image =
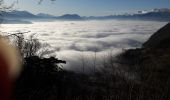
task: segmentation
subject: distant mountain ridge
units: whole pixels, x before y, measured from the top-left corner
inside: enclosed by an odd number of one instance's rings
[[[170,21],[170,9],[164,8],[160,9],[158,9],[148,10],[138,11],[137,13],[133,14],[129,14],[115,15],[101,16],[97,16],[83,17],[77,14],[67,14],[60,16],[56,16],[48,14],[42,13],[37,14],[37,15],[31,13],[27,11],[19,11],[15,10],[10,12],[5,12],[1,13],[4,17],[5,18],[25,18],[23,19],[27,18],[30,19],[28,18],[35,19],[48,19],[65,20],[99,20],[116,19],[131,19],[136,20],[134,19],[139,20],[148,20],[165,21]]]
[[[148,10],[144,10],[138,11],[138,14],[141,14],[154,12],[170,12],[170,9],[166,8],[157,9],[156,7],[156,9]]]
[[[97,17],[93,16],[87,17],[87,19],[131,19],[135,20],[133,19],[140,20],[151,20],[166,21],[170,21],[170,9],[164,8],[160,8],[162,9],[158,9],[148,10],[138,11],[138,12],[133,14],[129,14],[125,13],[127,14],[117,15],[111,15],[99,17],[101,16],[98,17],[97,15]]]
[[[36,15],[31,13],[27,11],[19,11],[15,10],[10,12],[4,12],[0,14],[2,14],[4,18],[32,18],[37,19],[41,18],[42,20],[42,18],[49,19],[47,18],[52,19],[50,18],[57,19],[62,19],[65,20],[63,19],[68,20],[66,19],[71,20],[79,20],[84,19],[82,17],[77,14],[67,14],[60,16],[56,16],[48,14],[42,13],[40,13]]]
[[[37,17],[48,18],[56,18],[56,16],[48,14],[40,13],[36,15]]]
[[[67,19],[78,20],[82,20],[83,18],[77,14],[64,14],[66,15],[59,16],[58,19]]]
[[[3,17],[11,18],[15,17],[19,17],[22,18],[20,17],[25,18],[36,18],[37,16],[27,11],[19,11],[13,10],[15,11],[8,12],[4,12],[2,13]]]

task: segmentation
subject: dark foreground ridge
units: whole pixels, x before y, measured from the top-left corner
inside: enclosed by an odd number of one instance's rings
[[[169,100],[170,98],[169,93],[170,95],[170,74],[169,76],[170,70],[170,23],[169,23],[163,27],[164,28],[159,29],[156,33],[151,36],[149,40],[144,43],[142,48],[136,49],[131,49],[126,51],[122,54],[120,56],[121,60],[126,66],[130,66],[129,68],[136,72],[140,75],[141,78],[140,79],[143,84],[142,87],[143,87],[142,92],[145,99],[142,97],[143,99],[141,100]]]
[[[61,63],[67,63],[64,61],[62,61],[55,58],[40,58],[36,56],[25,58],[24,66],[23,64],[24,69],[21,75],[16,82],[15,92],[14,96],[15,100],[170,100],[170,74],[169,76],[170,70],[170,47],[168,42],[170,38],[169,32],[170,34],[170,24],[167,25],[154,34],[144,45],[142,48],[137,49],[133,49],[127,50],[123,53],[114,58],[116,60],[104,64],[103,68],[96,72],[92,74],[88,74],[77,73],[69,71],[62,69]]]
[[[146,48],[170,48],[170,23],[168,23],[168,24],[163,27],[164,28],[159,29],[156,33],[152,35],[148,41],[143,44],[143,47]]]

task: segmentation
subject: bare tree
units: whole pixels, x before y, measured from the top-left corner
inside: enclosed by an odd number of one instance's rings
[[[82,71],[84,74],[85,70],[85,65],[86,61],[85,60],[84,51],[82,51],[82,54],[80,60],[81,58],[82,66]]]
[[[97,47],[95,45],[95,49],[93,59],[93,71],[95,74],[96,70],[97,58]]]

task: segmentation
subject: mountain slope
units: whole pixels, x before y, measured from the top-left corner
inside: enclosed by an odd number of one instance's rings
[[[154,34],[150,37],[148,41],[143,44],[143,47],[146,48],[165,48],[170,47],[169,43],[170,45],[170,23],[168,23],[168,24],[164,26],[164,27],[160,29]]]
[[[3,16],[9,18],[7,17],[12,18],[19,18],[17,17],[22,18],[20,17],[27,18],[36,18],[37,16],[27,11],[15,11],[17,10],[10,12],[5,12],[4,11]]]
[[[37,17],[46,18],[55,18],[57,17],[49,14],[41,13],[40,13],[36,15]]]
[[[77,14],[67,14],[60,16],[55,16],[43,13],[38,13],[40,14],[35,15],[27,11],[18,11],[14,10],[16,11],[6,12],[1,13],[5,19],[11,18],[10,19],[26,18],[30,18],[43,19],[50,19],[53,18],[51,19],[66,20],[82,20],[83,18]]]
[[[170,45],[169,47],[170,41],[170,23],[169,23],[155,33],[151,37],[148,41],[144,43],[142,48],[134,49],[130,49],[124,52],[120,55],[120,60],[119,62],[121,66],[120,67],[124,66],[133,72],[137,73],[136,76],[138,76],[140,84],[142,84],[143,92],[142,92],[145,99],[141,99],[144,100],[168,100],[169,96],[169,91],[166,91],[166,89],[169,90],[170,88],[170,83],[169,85],[170,79],[170,74],[169,76],[170,70]]]
[[[66,15],[59,16],[58,19],[65,19],[68,20],[66,19],[71,20],[80,20],[84,19],[80,16],[76,14],[64,14]]]

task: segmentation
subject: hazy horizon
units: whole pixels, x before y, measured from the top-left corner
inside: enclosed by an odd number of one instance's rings
[[[42,14],[46,14],[54,16],[61,16],[67,14],[76,14],[83,17],[88,17],[92,16],[99,17],[113,15],[118,15],[131,14],[137,14],[139,10],[140,11],[152,11],[154,9],[170,9],[170,8],[151,8],[153,9],[149,9],[137,10],[133,12],[127,12],[121,13],[117,13],[105,15],[89,15],[85,16],[84,14],[84,16],[79,14],[79,13],[74,12],[76,13],[65,13],[61,15],[54,15],[47,12],[48,13],[42,12],[40,12],[34,13],[30,11],[26,10],[16,9],[12,11],[26,11],[35,15]]]
[[[164,1],[160,0],[154,1],[156,0],[142,0],[138,1],[134,0],[125,0],[127,1],[121,0],[80,0],[58,0],[51,2],[53,1],[47,0],[42,0],[44,1],[40,4],[39,5],[38,0],[7,0],[4,2],[8,5],[15,3],[14,8],[14,9],[24,11],[28,11],[34,14],[43,13],[41,12],[53,15],[58,16],[66,14],[78,14],[82,16],[102,16],[119,14],[128,13],[133,13],[140,10],[148,10],[156,8],[169,8],[170,1],[166,0]]]

